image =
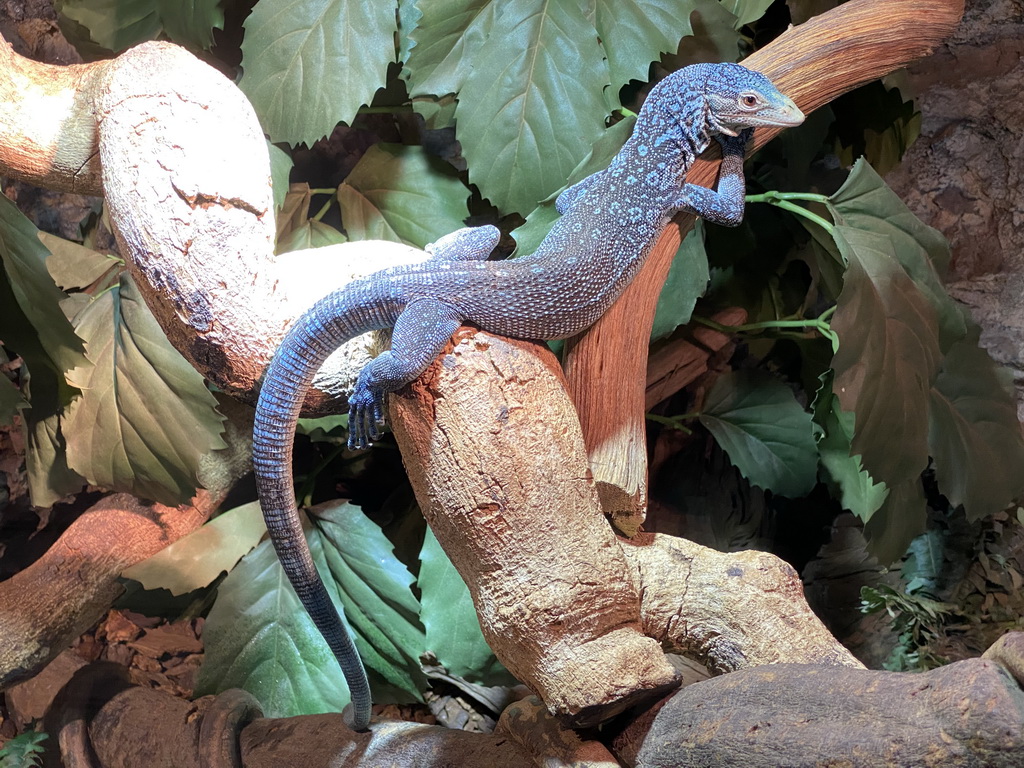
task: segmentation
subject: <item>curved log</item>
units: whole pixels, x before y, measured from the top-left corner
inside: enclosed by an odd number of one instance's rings
[[[101,618],[124,590],[117,580],[126,568],[151,556],[202,525],[217,508],[237,480],[250,470],[251,415],[248,424],[242,418],[226,421],[228,449],[211,452],[201,464],[200,478],[208,490],[199,490],[189,504],[173,507],[143,501],[124,493],[107,496],[80,515],[45,554],[29,566],[0,584],[0,689],[31,676]],[[243,406],[236,405],[226,411],[243,411]]]
[[[111,60],[71,66],[43,65],[20,56],[0,37],[0,172],[43,187],[105,196],[115,236],[142,295],[172,343],[195,368],[224,391],[254,404],[260,379],[290,322],[322,296],[356,277],[393,265],[426,259],[426,253],[397,243],[368,241],[274,255],[275,227],[267,146],[252,106],[231,81],[178,46],[157,42],[142,44]],[[319,413],[342,400],[370,356],[371,338],[360,336],[329,358],[307,399],[307,414]]]
[[[606,513],[618,517],[643,517],[646,507],[645,388],[636,372],[646,369],[648,346],[656,303],[681,239],[692,226],[693,216],[681,216],[662,235],[640,274],[595,326],[566,346],[565,367],[569,388],[580,415],[592,467]],[[881,4],[872,0],[852,0],[791,29],[743,61],[745,65],[764,73],[807,114],[843,93],[927,55],[955,29],[963,13],[964,0],[895,0]],[[690,169],[686,181],[706,186],[714,185],[720,154],[716,146]],[[756,130],[751,152],[780,132],[777,127]]]

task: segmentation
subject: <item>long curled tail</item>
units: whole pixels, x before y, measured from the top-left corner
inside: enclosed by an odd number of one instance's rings
[[[394,322],[380,303],[362,293],[343,289],[322,299],[296,321],[285,337],[266,373],[256,409],[253,443],[253,462],[261,507],[271,539],[283,568],[303,605],[339,662],[351,694],[350,726],[357,730],[366,730],[370,719],[371,697],[365,670],[353,643],[343,624],[313,563],[298,514],[292,477],[292,450],[295,428],[304,398],[314,376],[330,354],[349,339],[371,330],[387,327]]]

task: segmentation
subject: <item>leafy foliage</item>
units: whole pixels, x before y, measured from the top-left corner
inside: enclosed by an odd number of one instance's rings
[[[142,42],[156,38],[162,33],[175,42],[199,49],[209,49],[213,43],[213,29],[223,29],[224,15],[219,0],[191,0],[187,2],[176,2],[172,0],[59,0],[55,4],[66,30],[71,27],[71,39],[82,36],[104,49],[117,53]],[[84,35],[73,35],[75,29],[83,31]]]
[[[43,754],[45,750],[43,743],[49,738],[48,734],[34,731],[27,731],[9,740],[0,747],[0,768],[37,768],[42,765]]]
[[[196,473],[201,455],[226,446],[220,437],[223,419],[215,410],[216,402],[198,373],[171,346],[125,272],[118,286],[97,297],[76,319],[76,331],[86,340],[89,363],[71,372],[68,379],[84,393],[68,408],[64,431],[67,441],[68,466],[96,485],[125,490],[167,504],[180,504],[192,496],[198,484]]]
[[[370,103],[376,90],[384,82],[388,64],[394,60],[395,3],[339,0],[314,3],[301,0],[260,0],[246,21],[243,48],[244,75],[239,85],[255,106],[265,130],[273,142],[304,143],[309,145],[331,132],[338,122],[350,122],[361,105]]]
[[[799,404],[788,387],[766,374],[755,371],[738,371],[725,374],[718,379],[709,393],[700,416],[701,423],[711,432],[743,474],[754,484],[788,496],[802,496],[810,492],[816,482],[817,455],[810,417]]]
[[[38,239],[36,229],[5,196],[0,195],[0,262],[3,268],[3,287],[13,301],[0,301],[8,307],[4,314],[10,316],[20,313],[24,319],[6,323],[5,340],[18,350],[33,370],[46,367],[59,376],[72,368],[86,366],[83,344],[60,309],[60,301],[66,297],[56,286],[46,268],[47,249]]]
[[[146,590],[164,589],[177,596],[208,586],[222,573],[230,571],[240,559],[257,545],[267,531],[258,502],[252,502],[227,511],[143,561],[134,565],[122,572],[122,577],[139,581]]]
[[[380,239],[409,243],[421,247],[446,234],[460,228],[468,214],[467,201],[468,191],[451,170],[437,160],[426,155],[421,148],[397,145],[377,144],[368,150],[338,190],[338,196],[347,233],[351,240]]]
[[[496,658],[483,637],[469,590],[441,548],[433,532],[428,529],[420,556],[420,569],[418,584],[421,592],[422,618],[425,630],[425,646],[451,674],[485,685],[508,684],[513,679]]]
[[[347,703],[347,688],[336,661],[288,583],[269,542],[265,542],[244,558],[221,585],[204,631],[206,650],[197,691],[214,692],[240,686],[257,696],[269,717],[337,711]],[[384,683],[384,689],[406,700],[418,698],[423,680],[417,663],[426,641],[418,618],[420,606],[411,592],[412,576],[394,556],[391,545],[376,526],[351,504],[335,503],[311,510],[307,539],[315,563],[339,612],[345,617],[363,661]],[[379,680],[375,688],[375,700],[381,700]]]

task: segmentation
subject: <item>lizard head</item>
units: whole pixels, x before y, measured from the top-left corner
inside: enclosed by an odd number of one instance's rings
[[[805,116],[792,100],[780,92],[765,75],[737,64],[723,63],[708,65],[695,65],[705,69],[704,95],[707,101],[709,122],[713,130],[729,136],[736,136],[742,130],[763,125],[789,127],[801,124]]]

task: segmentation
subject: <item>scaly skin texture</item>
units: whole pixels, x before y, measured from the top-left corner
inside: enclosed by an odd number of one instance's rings
[[[384,396],[417,377],[441,351],[454,331],[466,320],[490,332],[521,338],[556,339],[576,335],[595,322],[639,271],[662,230],[677,212],[688,211],[718,224],[737,225],[742,218],[744,203],[743,154],[752,129],[759,125],[798,125],[804,118],[798,108],[761,75],[736,64],[700,64],[684,68],[661,81],[646,99],[632,135],[608,167],[564,191],[555,203],[561,217],[534,254],[509,261],[485,261],[498,237],[493,227],[460,230],[427,247],[433,258],[424,263],[387,269],[351,283],[318,302],[292,325],[266,374],[256,411],[253,457],[261,503],[269,532],[283,567],[300,598],[339,661],[351,691],[350,723],[359,731],[368,725],[371,701],[364,668],[314,566],[298,518],[291,475],[292,440],[300,408],[314,374],[335,349],[350,338],[375,329],[393,328],[392,348],[364,367],[350,400],[350,447],[362,448],[378,437]],[[721,142],[724,156],[717,192],[683,182],[687,169],[714,138]]]

